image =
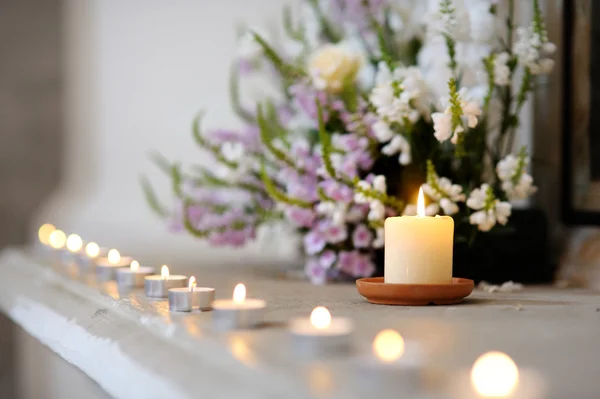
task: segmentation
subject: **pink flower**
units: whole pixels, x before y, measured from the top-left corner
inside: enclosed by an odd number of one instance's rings
[[[320,256],[319,261],[320,265],[325,268],[328,269],[335,263],[337,257],[336,253],[332,250],[327,250]]]
[[[327,276],[326,269],[321,265],[319,261],[313,258],[308,260],[308,261],[305,265],[305,273],[309,280],[314,284],[325,284],[327,281]]]
[[[326,242],[324,237],[318,230],[313,230],[306,234],[303,239],[304,243],[305,252],[309,255],[314,255],[320,252],[325,248]]]
[[[372,275],[375,271],[375,267],[368,254],[361,254],[358,250],[352,251],[343,251],[339,253],[338,260],[336,267],[346,274],[353,277],[363,277]]]
[[[334,200],[341,202],[348,203],[352,201],[354,193],[352,189],[346,185],[345,185],[333,180],[326,180],[321,183],[321,186],[326,195]]]
[[[347,229],[345,225],[340,226],[331,224],[330,226],[325,229],[324,233],[326,241],[333,244],[345,241],[348,235]]]
[[[369,228],[363,224],[359,224],[355,229],[353,233],[352,240],[353,238],[354,247],[359,248],[368,248],[373,238],[373,234]]]
[[[293,221],[297,226],[302,227],[306,227],[311,228],[316,218],[316,215],[314,211],[310,209],[302,208],[292,206],[285,209],[285,214],[288,219]]]

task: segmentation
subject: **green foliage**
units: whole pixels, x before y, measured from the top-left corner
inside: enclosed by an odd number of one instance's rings
[[[519,180],[525,171],[527,164],[528,154],[527,149],[524,145],[520,150],[518,156],[517,154],[518,162],[517,167],[511,179],[514,186],[519,185]]]
[[[489,105],[494,93],[495,85],[495,80],[494,65],[496,57],[496,53],[492,53],[487,57],[483,59],[483,61],[487,76],[488,80],[488,90],[484,99],[483,110],[486,114],[489,109]]]
[[[304,76],[304,71],[286,63],[278,54],[275,49],[269,45],[267,41],[258,34],[256,32],[252,32],[253,36],[256,41],[261,47],[265,56],[279,72],[282,76],[288,79],[298,79]]]
[[[359,185],[360,179],[356,178],[353,182],[353,188],[356,192],[360,193],[366,197],[369,198],[381,201],[381,203],[394,209],[399,213],[400,213],[404,210],[405,204],[403,201],[397,198],[378,191],[371,188],[364,188]]]
[[[202,113],[198,113],[193,121],[192,128],[193,136],[197,144],[204,149],[208,150],[215,158],[219,162],[235,170],[238,166],[236,162],[226,159],[221,152],[219,147],[211,144],[202,136],[200,129],[200,121],[203,115]]]
[[[274,138],[278,136],[279,132],[273,133],[268,124],[264,116],[261,104],[257,104],[257,120],[260,133],[261,141],[273,156],[277,159],[300,172],[302,172],[302,169],[298,167],[288,154],[275,146],[273,143]]]
[[[329,176],[335,179],[337,178],[337,175],[331,159],[332,147],[331,141],[331,137],[325,128],[322,106],[317,98],[316,102],[318,113],[319,134],[319,138],[321,143],[322,149],[322,157],[325,168]]]
[[[457,62],[456,61],[456,43],[450,32],[448,30],[449,27],[446,27],[446,30],[443,34],[445,41],[448,53],[450,60],[448,64],[449,68],[453,71],[454,76],[456,77]],[[446,16],[450,22],[455,20],[454,14],[455,10],[454,5],[452,0],[442,0],[440,3],[440,13]]]
[[[241,103],[239,92],[239,74],[237,66],[233,66],[230,71],[229,90],[231,101],[231,105],[234,112],[243,120],[247,123],[251,124],[255,123],[255,119],[253,115],[244,109]]]
[[[142,176],[140,179],[140,181],[144,194],[146,201],[150,207],[158,216],[163,217],[169,216],[167,211],[166,211],[164,206],[159,202],[151,185],[146,177]]]

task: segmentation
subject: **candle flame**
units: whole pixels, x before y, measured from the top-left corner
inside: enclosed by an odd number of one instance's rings
[[[163,265],[161,269],[161,275],[162,279],[168,279],[169,277],[169,269],[167,265]]]
[[[41,243],[45,245],[49,245],[49,238],[52,232],[56,230],[56,226],[46,223],[48,224],[44,224],[39,228],[38,233],[38,237]]]
[[[236,303],[243,303],[246,297],[246,288],[244,284],[240,283],[239,282],[234,289],[233,294],[233,301]]]
[[[66,246],[69,251],[74,253],[79,251],[82,247],[83,246],[83,242],[80,236],[76,234],[72,234],[67,237],[66,242]]]
[[[326,329],[330,326],[331,322],[331,315],[329,311],[324,307],[320,306],[313,309],[311,313],[310,318],[311,323],[316,329],[321,330]]]
[[[517,387],[519,380],[519,371],[517,366],[513,360],[506,354],[501,352],[494,351],[485,353],[478,358],[474,364],[471,373],[471,379],[472,385],[478,394],[484,397],[494,397],[498,398],[507,397],[511,395]]]
[[[55,249],[60,249],[64,247],[66,240],[66,236],[64,232],[60,230],[54,230],[49,236],[48,240],[51,247]]]
[[[417,207],[417,216],[421,217],[425,217],[426,216],[424,195],[422,187],[420,187],[418,196]]]
[[[402,337],[397,331],[390,329],[385,329],[378,333],[373,342],[373,352],[378,358],[384,362],[391,363],[403,356],[405,349],[404,339]]]
[[[189,280],[189,285],[188,283],[189,291],[192,292],[193,292],[196,286],[196,280],[194,276],[191,276]]]
[[[140,265],[138,261],[134,260],[130,263],[130,270],[134,272],[138,270],[139,270]]]
[[[115,264],[119,262],[121,258],[119,251],[115,249],[111,249],[108,253],[108,260],[109,264]]]
[[[99,255],[100,251],[100,249],[98,245],[94,242],[91,242],[87,244],[85,249],[87,256],[91,258],[95,258]]]

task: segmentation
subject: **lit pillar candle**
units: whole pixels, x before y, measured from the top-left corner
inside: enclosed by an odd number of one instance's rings
[[[351,336],[354,330],[353,321],[347,318],[339,317],[332,318],[330,312],[324,307],[320,306],[313,309],[309,318],[301,318],[295,319],[290,322],[290,331],[294,340],[293,346],[297,353],[302,355],[307,354],[313,356],[318,356],[324,353],[329,354],[347,353],[351,348]]]
[[[156,270],[152,267],[146,266],[140,266],[139,262],[133,260],[128,268],[119,268],[116,272],[116,280],[117,284],[120,289],[126,289],[131,288],[140,287],[144,286],[145,277],[151,275]]]
[[[452,267],[454,224],[453,218],[446,216],[429,217],[425,215],[425,206],[422,187],[419,192],[417,216],[403,216],[387,218],[385,222],[385,260],[384,279],[385,283],[404,284],[450,284],[452,280]]]
[[[119,251],[115,249],[111,249],[108,253],[107,257],[102,257],[97,259],[96,264],[96,273],[99,280],[103,281],[112,280],[116,280],[116,270],[120,268],[128,268],[133,260],[131,257],[121,257]]]
[[[241,283],[235,286],[233,294],[233,298],[229,300],[217,300],[213,302],[213,321],[216,327],[222,329],[245,328],[250,328],[255,327],[263,323],[266,304],[264,300],[258,299],[246,298],[246,287]]]
[[[168,290],[172,288],[185,287],[187,284],[187,276],[181,275],[171,275],[167,266],[163,264],[160,275],[154,275],[146,276],[144,280],[145,292],[146,296],[150,298],[168,298]]]
[[[196,287],[196,278],[192,276],[189,280],[188,287],[176,288],[172,288],[168,290],[169,310],[175,312],[189,312],[196,308],[203,310],[210,310],[215,294],[215,289],[207,287]]]

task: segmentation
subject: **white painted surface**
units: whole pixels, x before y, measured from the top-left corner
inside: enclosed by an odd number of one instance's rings
[[[474,292],[464,304],[454,306],[402,307],[370,305],[358,295],[353,285],[315,286],[303,281],[291,281],[239,270],[196,270],[198,280],[216,288],[218,298],[229,297],[233,286],[240,280],[246,283],[249,295],[266,299],[268,306],[263,329],[221,332],[214,328],[211,312],[180,314],[169,313],[167,301],[147,301],[140,290],[125,294],[117,291],[114,283],[98,285],[87,277],[84,282],[72,280],[67,270],[37,262],[20,251],[7,250],[0,253],[0,310],[80,369],[117,398],[150,398],[168,387],[176,387],[173,396],[198,397],[198,388],[208,398],[338,398],[349,399],[369,397],[362,390],[359,362],[370,355],[372,338],[383,328],[396,328],[407,341],[417,341],[423,348],[424,375],[430,376],[425,387],[430,393],[448,393],[457,371],[467,369],[480,354],[492,350],[501,350],[512,356],[519,367],[534,370],[543,377],[547,393],[544,399],[595,398],[600,391],[597,332],[600,327],[600,295],[590,290],[527,287],[517,292]],[[357,326],[352,340],[353,352],[342,356],[319,355],[314,361],[296,357],[287,324],[290,319],[307,316],[316,305],[326,306],[335,317],[350,317]],[[396,380],[378,385],[377,397],[397,391]]]

